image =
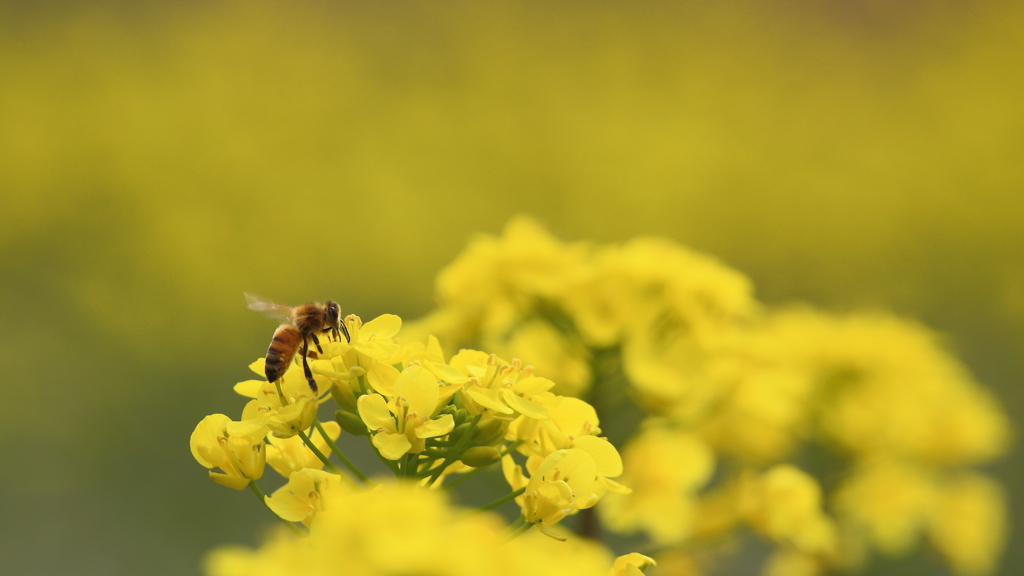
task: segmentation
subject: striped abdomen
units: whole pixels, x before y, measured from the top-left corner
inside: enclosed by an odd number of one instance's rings
[[[276,329],[265,359],[265,374],[268,381],[273,382],[281,378],[288,369],[293,358],[304,340],[301,333],[295,326],[284,324]]]

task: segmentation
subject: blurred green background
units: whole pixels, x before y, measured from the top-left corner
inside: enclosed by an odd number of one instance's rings
[[[380,3],[259,2],[133,3],[1,3],[0,12],[0,344],[5,367],[0,486],[0,572],[7,574],[193,574],[203,551],[221,543],[255,543],[271,521],[251,497],[211,483],[186,446],[191,429],[208,412],[237,416],[243,404],[230,385],[249,377],[246,365],[264,352],[274,324],[245,308],[243,290],[289,304],[332,297],[366,320],[387,311],[412,319],[430,310],[433,276],[477,232],[497,232],[514,213],[532,213],[564,238],[621,241],[639,234],[661,234],[713,254],[750,275],[768,304],[804,300],[835,310],[884,308],[917,317],[943,332],[981,380],[994,388],[1015,422],[1024,415],[1024,261],[1024,5],[1018,2],[728,0],[685,3]],[[1024,462],[1016,452],[993,467],[1011,493],[1012,518],[1021,521]],[[918,563],[877,561],[871,573],[942,573],[941,563],[925,554]],[[1001,574],[1015,574],[1024,561],[1024,536],[1013,533]]]

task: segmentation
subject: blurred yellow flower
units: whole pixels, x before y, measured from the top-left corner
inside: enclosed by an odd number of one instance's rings
[[[963,474],[944,483],[935,499],[935,508],[929,520],[928,530],[930,538],[937,548],[949,561],[955,572],[961,576],[978,576],[992,573],[995,569],[1007,537],[1007,508],[1003,489],[989,478],[976,474]]]
[[[623,452],[625,473],[620,481],[633,490],[629,495],[610,494],[599,509],[600,515],[608,527],[618,532],[628,533],[642,530],[648,533],[655,542],[662,545],[680,543],[691,534],[695,520],[696,494],[710,479],[714,470],[715,460],[713,452],[695,435],[660,426],[647,429],[631,440]]]
[[[616,558],[609,576],[640,576],[646,568],[657,564],[652,558],[636,553],[631,553]]]
[[[763,576],[818,576],[824,573],[826,569],[821,560],[816,556],[794,549],[781,549],[775,551],[767,561],[762,572]]]
[[[668,239],[641,237],[620,245],[602,247],[593,252],[588,266],[577,274],[562,301],[584,339],[593,346],[609,346],[655,328],[655,335],[685,334],[701,342],[755,312],[757,306],[752,296],[752,285],[746,277],[708,256],[691,251]]]
[[[487,334],[503,333],[524,316],[529,315],[540,300],[555,300],[562,294],[568,277],[583,262],[585,246],[566,246],[530,218],[521,217],[510,220],[502,237],[478,236],[456,260],[438,274],[435,286],[440,309],[450,307],[458,320],[448,321],[451,329],[440,332],[447,337],[454,332],[457,340],[473,338],[479,326]]]
[[[927,525],[936,534],[950,534],[934,523],[941,478],[958,468],[988,461],[1006,452],[1010,428],[1000,407],[930,330],[916,323],[879,313],[832,315],[807,308],[774,310],[756,302],[749,279],[712,259],[660,238],[638,238],[620,245],[563,244],[527,219],[517,218],[497,237],[480,237],[438,277],[438,309],[416,326],[433,329],[448,346],[484,344],[509,356],[537,358],[536,375],[565,379],[556,387],[523,397],[547,410],[547,418],[516,417],[505,434],[532,470],[553,453],[579,447],[577,439],[597,436],[600,419],[617,416],[626,396],[642,409],[648,422],[627,446],[625,483],[636,490],[629,497],[609,496],[600,512],[608,528],[622,532],[645,531],[657,545],[680,545],[692,537],[723,537],[747,523],[781,546],[765,571],[814,573],[839,564],[850,566],[874,547],[893,554],[917,546]],[[836,520],[824,514],[822,489],[814,479],[786,462],[811,441],[836,457],[846,475],[834,495]],[[955,551],[947,535],[938,546],[959,571],[970,549],[980,558],[996,557],[1001,543],[993,498],[982,499],[980,490],[972,496],[982,537]],[[467,394],[497,417],[512,417],[515,411],[495,390],[480,390],[480,379],[467,385]],[[700,494],[716,462],[735,462],[707,494]],[[505,463],[513,487],[528,484],[522,471]],[[888,495],[883,488],[899,477],[908,483]],[[568,390],[592,403],[551,394]],[[658,434],[687,439],[675,447]],[[473,361],[482,375],[483,356],[477,353]]]
[[[938,488],[933,474],[916,466],[890,461],[880,461],[864,465],[842,482],[835,492],[835,503],[837,514],[842,521],[849,523],[869,544],[890,555],[905,554],[918,543],[934,507]]]
[[[551,545],[528,535],[509,542],[502,521],[489,513],[466,515],[451,507],[440,493],[419,489],[411,485],[388,484],[367,492],[332,491],[329,507],[317,513],[310,525],[310,537],[301,540],[279,532],[257,550],[233,547],[216,550],[207,557],[204,568],[210,576],[270,576],[324,574],[342,572],[367,576],[419,573],[458,576],[477,576],[485,569],[489,574],[515,576],[530,574],[558,576],[591,576],[608,574],[613,567],[612,556],[601,547],[579,541]]]
[[[835,552],[837,544],[837,530],[835,524],[823,511],[822,492],[818,483],[806,473],[791,465],[777,465],[765,472],[753,482],[751,497],[747,514],[749,522],[758,530],[778,543],[812,554],[830,555]]]

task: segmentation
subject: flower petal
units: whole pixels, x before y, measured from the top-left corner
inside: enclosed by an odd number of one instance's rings
[[[594,436],[582,436],[574,439],[573,447],[586,451],[593,458],[597,468],[597,473],[604,477],[616,477],[622,474],[623,470],[623,466],[621,457],[613,445],[607,440]]]
[[[513,389],[516,393],[521,394],[526,397],[530,397],[534,394],[544,392],[555,386],[555,383],[546,378],[538,377],[529,377],[518,381],[513,384]]]
[[[248,486],[249,480],[240,476],[218,473],[211,471],[209,473],[210,478],[219,484],[238,490],[242,490]]]
[[[546,419],[549,415],[548,409],[538,404],[517,395],[510,389],[503,389],[502,396],[505,402],[516,411],[528,417],[539,419]]]
[[[469,382],[469,376],[463,374],[452,366],[441,363],[435,363],[428,360],[423,360],[422,364],[440,380],[453,384],[464,384]]]
[[[524,475],[521,466],[516,464],[510,455],[506,455],[502,460],[502,469],[504,477],[510,486],[514,491],[527,486],[527,480]],[[517,501],[523,497],[521,495]]]
[[[392,366],[381,362],[373,362],[367,372],[366,376],[369,383],[377,392],[387,397],[393,397],[395,394],[395,383],[400,374],[398,370]]]
[[[428,335],[427,344],[425,348],[425,359],[433,363],[444,363],[443,352],[438,339],[432,335]]]
[[[205,417],[195,428],[190,438],[190,448],[195,459],[204,467],[211,468],[218,466],[223,457],[217,438],[222,434],[226,425],[231,420],[228,416],[221,414],[213,414]]]
[[[266,380],[247,380],[234,385],[234,391],[240,395],[250,398],[258,398],[259,393],[261,388],[266,384]]]
[[[404,398],[408,403],[408,413],[415,413],[420,417],[428,417],[432,415],[438,403],[440,393],[437,380],[430,372],[421,366],[413,365],[407,367],[398,377],[395,382],[395,396]]]
[[[389,340],[395,337],[399,332],[403,323],[399,316],[391,314],[384,314],[362,325],[359,331],[361,339],[366,341],[370,340],[383,339]]]
[[[360,397],[357,402],[357,406],[360,417],[370,430],[378,430],[383,429],[392,433],[397,431],[395,420],[388,408],[387,403],[383,396],[376,394],[368,394]]]
[[[409,440],[404,434],[387,432],[378,432],[372,439],[373,445],[378,449],[382,456],[390,460],[397,460],[407,453],[412,446]]]
[[[463,389],[470,397],[479,404],[485,407],[504,414],[511,414],[515,412],[507,406],[501,398],[498,390],[485,389],[478,386],[471,386]]]
[[[260,358],[255,361],[249,365],[249,369],[253,372],[262,377],[265,377],[265,358]]]
[[[454,427],[454,420],[451,414],[444,414],[436,419],[428,420],[423,424],[415,428],[415,435],[419,438],[428,438],[440,436],[449,433]]]

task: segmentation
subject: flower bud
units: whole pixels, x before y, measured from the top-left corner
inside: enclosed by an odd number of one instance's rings
[[[489,446],[476,446],[464,451],[460,459],[466,465],[476,468],[486,466],[495,462],[500,458],[500,454],[496,449]]]
[[[495,441],[504,437],[506,429],[506,422],[492,418],[486,418],[481,421],[473,437],[471,446],[486,446],[494,444]]]
[[[368,436],[370,433],[366,426],[358,414],[344,410],[339,410],[335,412],[335,419],[344,431],[357,436]]]
[[[470,427],[470,422],[463,422],[463,423],[455,427],[454,428],[449,435],[450,440],[454,442],[463,436]]]
[[[349,384],[339,381],[335,381],[330,390],[332,397],[337,404],[343,408],[348,408],[355,412],[357,405],[357,400],[354,392]]]

